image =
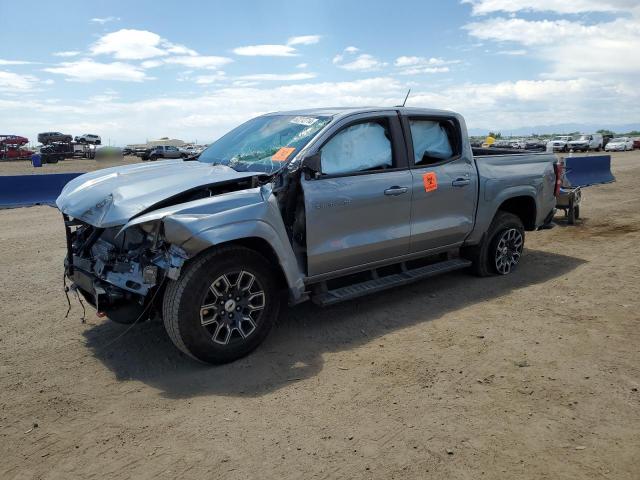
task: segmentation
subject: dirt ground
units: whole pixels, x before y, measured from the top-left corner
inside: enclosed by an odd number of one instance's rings
[[[145,323],[122,335],[126,329],[87,312],[87,324],[81,324],[81,309],[74,298],[69,318],[62,288],[63,231],[60,216],[52,207],[38,207],[0,211],[0,442],[0,478],[98,478],[135,479],[206,478],[243,479],[251,478],[498,479],[530,478],[567,479],[640,479],[640,151],[614,154],[615,183],[586,190],[579,224],[527,234],[527,249],[519,269],[508,277],[481,279],[459,272],[326,309],[304,304],[287,312],[261,348],[245,359],[223,367],[205,367],[184,357],[171,345],[160,323]]]
[[[87,172],[109,167],[134,163],[141,162],[140,158],[133,156],[129,156],[116,159],[103,159],[93,160],[77,158],[73,159],[67,159],[54,164],[44,164],[42,167],[34,168],[30,161],[22,160],[0,162],[0,175],[15,175],[38,174],[64,173],[77,172]]]

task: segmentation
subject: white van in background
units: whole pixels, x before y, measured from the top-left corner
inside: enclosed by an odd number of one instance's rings
[[[569,150],[586,152],[590,150],[600,151],[603,147],[603,138],[602,134],[595,133],[597,134],[582,134],[576,139],[568,142],[568,146]]]

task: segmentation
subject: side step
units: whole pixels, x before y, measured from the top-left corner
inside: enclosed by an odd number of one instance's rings
[[[403,272],[377,278],[328,291],[312,296],[312,301],[321,306],[326,306],[374,293],[390,288],[407,284],[426,278],[464,268],[471,266],[472,262],[466,259],[456,258],[413,269],[403,271]]]

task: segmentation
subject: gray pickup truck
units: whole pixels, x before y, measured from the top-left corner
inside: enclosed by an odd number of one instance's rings
[[[187,155],[180,151],[177,147],[173,146],[164,146],[160,145],[154,147],[148,148],[141,151],[139,155],[143,161],[156,161],[159,159],[172,159],[183,158],[187,156]]]
[[[295,305],[308,299],[325,306],[465,267],[482,276],[510,274],[523,254],[524,232],[543,228],[551,221],[560,184],[554,154],[500,152],[495,149],[472,152],[462,116],[446,111],[411,108],[334,108],[275,113],[251,119],[210,145],[195,161],[169,160],[105,169],[85,174],[68,183],[56,202],[64,217],[67,240],[65,274],[100,314],[122,323],[134,323],[159,314],[173,343],[185,353],[203,362],[226,363],[247,354],[261,343],[273,325],[283,300]]]

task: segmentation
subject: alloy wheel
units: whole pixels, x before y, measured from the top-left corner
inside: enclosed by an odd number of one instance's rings
[[[230,272],[220,275],[210,286],[205,294],[200,307],[200,318],[202,327],[206,329],[212,341],[217,344],[226,346],[233,343],[243,341],[255,332],[265,307],[265,296],[264,289],[255,275],[245,270]]]
[[[524,240],[521,232],[515,228],[511,228],[504,231],[500,237],[496,247],[495,258],[495,266],[498,273],[504,275],[508,274],[519,262],[523,249]]]

